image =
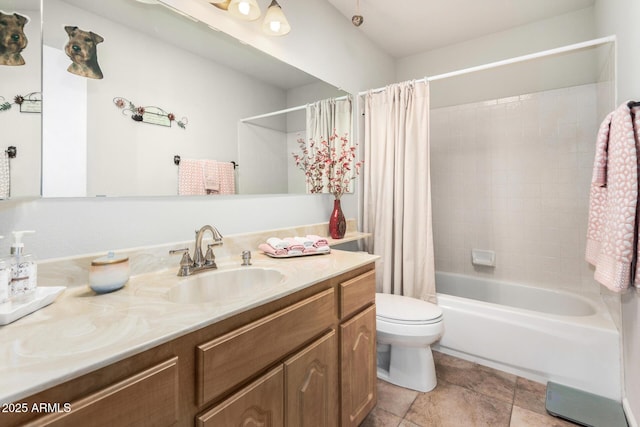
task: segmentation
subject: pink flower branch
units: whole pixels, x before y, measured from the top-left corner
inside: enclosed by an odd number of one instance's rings
[[[301,154],[292,153],[296,166],[305,173],[306,181],[310,188],[310,193],[322,193],[325,188],[338,199],[345,193],[349,191],[350,182],[359,175],[363,161],[355,161],[357,146],[350,146],[347,135],[340,137],[335,133],[327,140],[322,138],[319,144],[310,139],[308,144],[301,138],[297,141],[300,147]],[[340,141],[338,146],[336,139]]]

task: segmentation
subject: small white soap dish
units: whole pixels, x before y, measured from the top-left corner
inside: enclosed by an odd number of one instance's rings
[[[495,267],[495,251],[489,250],[476,249],[472,249],[472,264],[478,266],[482,266]]]

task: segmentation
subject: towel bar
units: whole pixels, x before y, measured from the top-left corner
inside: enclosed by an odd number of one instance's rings
[[[179,165],[181,160],[181,156],[179,155],[175,155],[173,159],[175,165]],[[239,164],[238,163],[234,161],[231,161],[229,162],[233,164],[234,171],[238,166],[239,168]],[[12,147],[8,147],[11,148],[12,148]],[[13,147],[14,148],[15,150],[15,147]]]

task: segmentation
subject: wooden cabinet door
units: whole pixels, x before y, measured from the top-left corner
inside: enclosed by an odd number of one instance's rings
[[[279,427],[283,425],[283,398],[284,388],[282,363],[280,365],[211,409],[196,418],[196,427],[221,427],[232,426],[255,427]]]
[[[376,403],[376,318],[374,305],[365,310],[340,326],[341,354],[341,407],[342,426],[358,426],[372,409]]]
[[[284,362],[285,376],[285,427],[334,427],[338,425],[338,379],[337,375],[338,363],[337,334],[332,330],[315,342]]]

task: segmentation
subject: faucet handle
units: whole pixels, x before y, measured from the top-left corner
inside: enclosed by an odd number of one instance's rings
[[[216,245],[214,244],[209,244],[207,247],[207,251],[205,257],[204,265],[208,266],[212,266],[212,268],[217,268],[217,266],[215,262],[215,255],[212,248]]]
[[[191,263],[191,259],[189,253],[189,249],[187,248],[183,248],[181,249],[177,249],[171,250],[168,252],[172,255],[177,254],[183,254],[182,260],[181,261],[181,265],[185,258],[189,259],[189,264]]]
[[[180,263],[180,268],[178,274],[180,276],[186,276],[190,274],[190,269],[192,268],[193,262],[190,256],[188,247],[183,249],[171,250],[169,251],[170,255],[183,253]]]

